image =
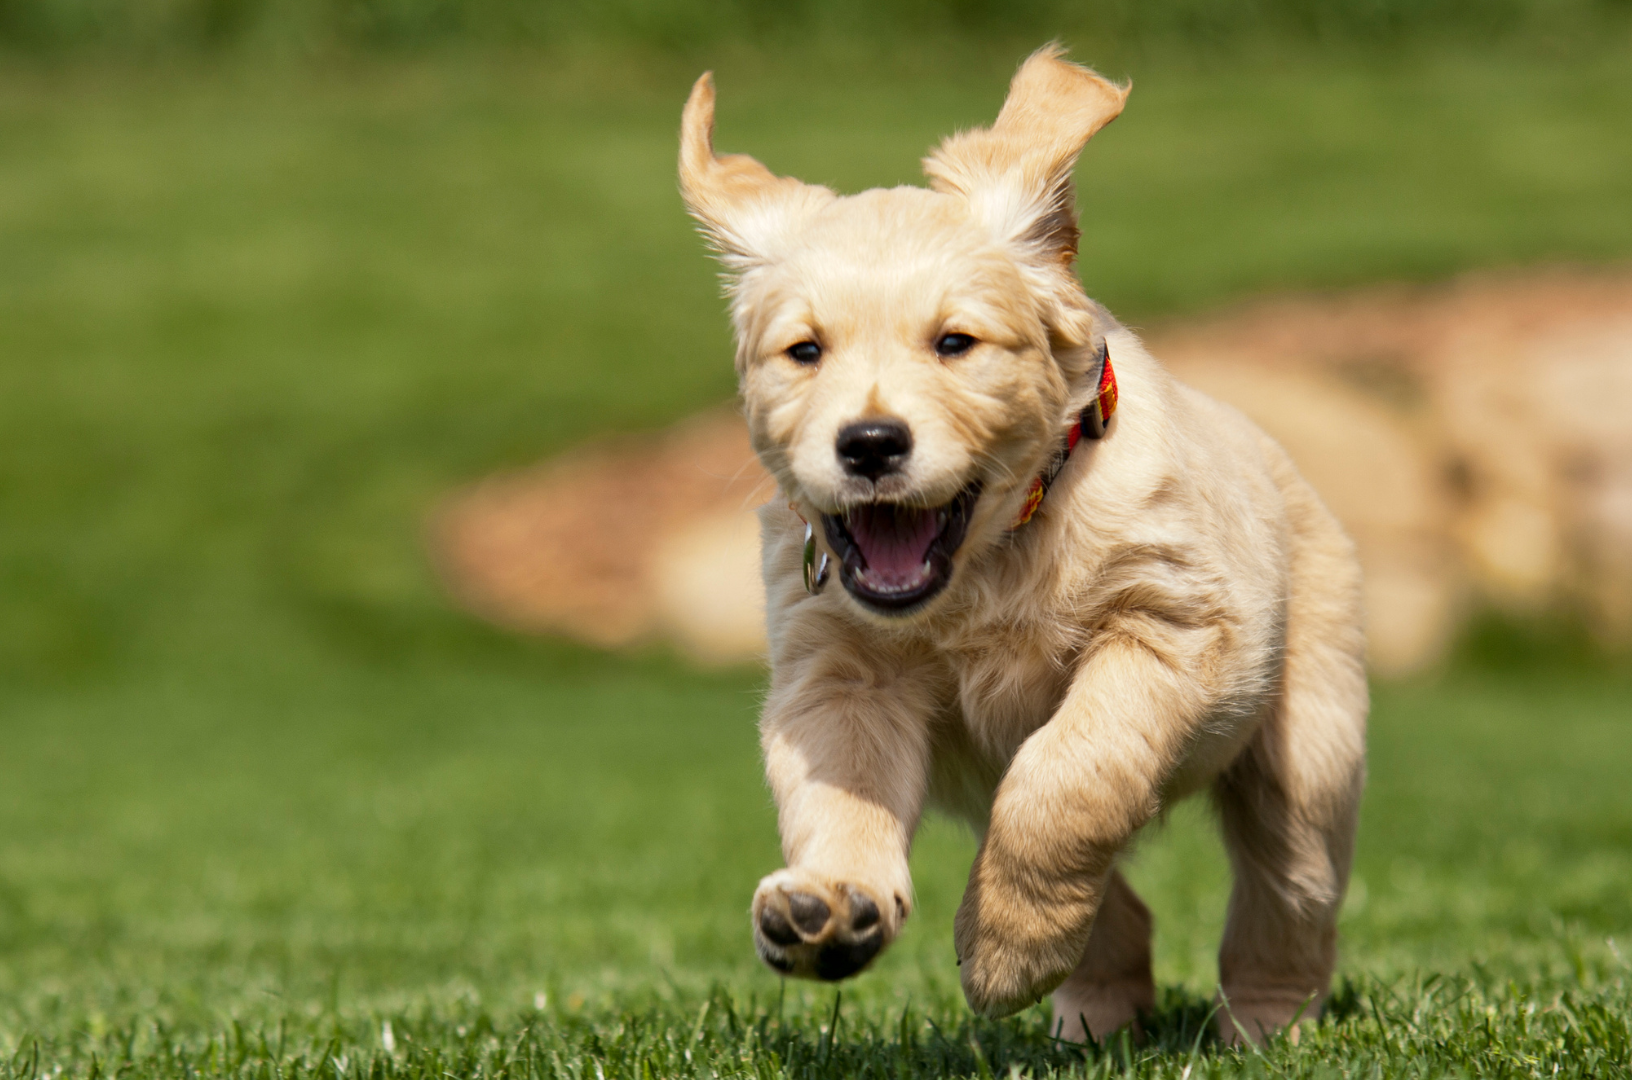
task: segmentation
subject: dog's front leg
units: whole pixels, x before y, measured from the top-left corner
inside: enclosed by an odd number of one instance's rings
[[[904,659],[838,645],[795,663],[778,663],[760,727],[768,777],[776,800],[786,868],[763,879],[755,894],[752,911],[756,948],[767,964],[782,973],[834,981],[859,972],[897,935],[912,905],[908,855],[927,786],[928,718],[933,715],[931,680]]]
[[[970,1005],[981,1014],[999,1017],[1020,1010],[1060,984],[1081,961],[1117,852],[1157,812],[1160,787],[1188,745],[1201,696],[1194,677],[1138,640],[1119,636],[1086,658],[1055,715],[1023,743],[997,789],[988,830],[973,865],[954,928],[962,985]]]

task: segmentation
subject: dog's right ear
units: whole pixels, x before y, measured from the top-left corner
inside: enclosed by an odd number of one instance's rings
[[[704,73],[694,85],[683,111],[680,139],[679,176],[681,193],[690,213],[699,222],[728,268],[741,271],[774,259],[781,246],[779,241],[810,212],[835,197],[830,189],[775,175],[751,156],[739,154],[716,155],[712,146],[715,95],[712,73]]]

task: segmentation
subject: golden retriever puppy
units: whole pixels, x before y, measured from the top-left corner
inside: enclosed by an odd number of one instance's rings
[[[949,137],[924,163],[931,184],[846,195],[774,175],[750,157],[713,152],[713,81],[704,74],[684,107],[680,160],[681,193],[727,267],[738,373],[754,446],[783,494],[761,513],[773,679],[760,730],[787,866],[762,880],[752,902],[758,954],[779,973],[834,980],[859,972],[899,933],[913,906],[908,857],[919,816],[931,805],[970,822],[981,840],[954,928],[962,985],[972,1008],[991,1017],[1014,1013],[1052,991],[1056,1033],[1071,1040],[1106,1036],[1153,1006],[1149,913],[1116,868],[1119,853],[1167,804],[1209,789],[1236,875],[1220,957],[1221,1035],[1236,1042],[1318,1015],[1335,962],[1335,921],[1346,884],[1364,767],[1365,686],[1357,561],[1349,539],[1280,449],[1240,414],[1174,381],[1129,332],[1083,293],[1072,268],[1078,237],[1071,173],[1086,140],[1121,112],[1127,92],[1048,47],[1025,61],[993,126]]]

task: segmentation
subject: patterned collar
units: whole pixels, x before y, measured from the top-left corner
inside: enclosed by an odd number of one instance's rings
[[[1102,439],[1118,404],[1118,388],[1107,345],[1103,355],[1097,392],[1093,400],[1079,414],[1067,432],[1063,444],[1042,472],[1032,481],[1020,511],[1010,529],[1016,530],[1028,523],[1036,514],[1052,484],[1064,467],[1073,449],[1081,439]]]

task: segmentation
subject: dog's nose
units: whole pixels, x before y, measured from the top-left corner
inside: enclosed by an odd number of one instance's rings
[[[901,420],[876,418],[849,424],[840,431],[836,443],[837,454],[847,473],[875,480],[884,474],[899,471],[912,449],[913,442],[910,430]]]

